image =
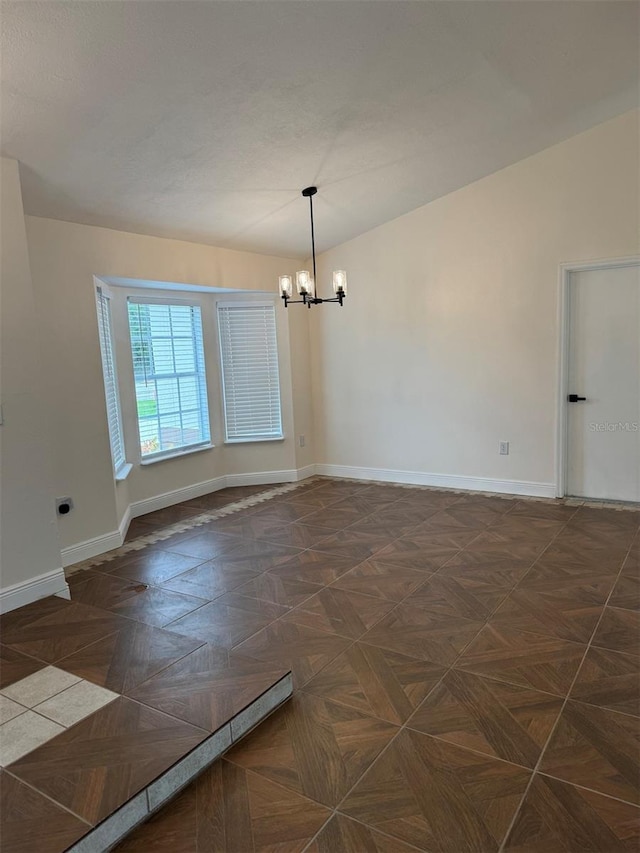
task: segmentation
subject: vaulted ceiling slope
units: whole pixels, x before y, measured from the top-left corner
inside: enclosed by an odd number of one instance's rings
[[[2,152],[21,161],[25,207],[30,214],[274,254],[305,255],[309,244],[307,208],[299,189],[314,182],[321,188],[316,203],[319,250],[325,249],[638,105],[638,2],[541,0],[430,0],[414,2],[376,0],[220,2],[193,0],[116,0],[24,2],[2,2]]]

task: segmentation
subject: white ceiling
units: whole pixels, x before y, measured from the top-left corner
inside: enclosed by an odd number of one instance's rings
[[[638,105],[638,2],[557,0],[330,1],[117,0],[25,2],[2,2],[2,152],[21,161],[26,212],[31,214],[274,254],[308,255],[308,205],[298,191],[313,182],[320,188],[315,200],[318,248],[332,246],[587,128]]]

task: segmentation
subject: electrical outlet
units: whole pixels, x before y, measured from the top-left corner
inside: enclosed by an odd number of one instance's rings
[[[507,441],[500,441],[499,444],[499,454],[502,455],[509,455],[509,442]]]
[[[57,514],[63,516],[69,514],[74,507],[73,499],[70,497],[62,497],[56,499],[56,506]]]
[[[299,446],[301,447],[305,447],[305,436],[306,435],[302,434],[299,437]]]

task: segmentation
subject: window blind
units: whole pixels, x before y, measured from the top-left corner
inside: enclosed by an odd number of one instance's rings
[[[96,295],[100,349],[101,353],[108,427],[113,465],[116,475],[126,463],[120,406],[113,348],[113,340],[110,305],[110,300],[106,292],[100,287],[96,287]]]
[[[277,345],[274,308],[273,304],[219,303],[217,307],[226,438],[230,442],[250,441],[282,438],[282,427]]]
[[[139,430],[140,450],[143,458],[174,453],[178,450],[208,443],[210,439],[210,430],[201,313],[199,305],[169,303],[129,297],[128,307]]]

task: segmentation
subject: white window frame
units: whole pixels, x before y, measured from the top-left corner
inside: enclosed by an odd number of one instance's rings
[[[282,404],[281,373],[279,359],[279,352],[276,307],[274,300],[239,299],[230,300],[215,300],[216,328],[218,341],[219,359],[219,370],[221,393],[221,405],[225,444],[240,444],[279,441],[284,441]],[[280,428],[278,434],[268,433],[261,434],[257,433],[245,436],[230,436],[227,399],[229,395],[227,389],[225,379],[225,359],[223,343],[223,333],[221,321],[221,310],[233,309],[244,310],[251,308],[269,308],[273,310],[273,326],[274,338],[275,374]]]
[[[96,283],[95,288],[98,334],[105,398],[107,424],[114,477],[116,481],[124,480],[132,469],[132,465],[127,463],[117,367],[111,307],[111,293],[103,283]]]
[[[127,312],[127,333],[132,362],[132,366],[135,370],[129,318],[129,304],[145,304],[186,306],[199,309],[201,325],[201,341],[203,356],[203,391],[205,398],[205,408],[209,437],[202,441],[192,444],[144,455],[142,453],[140,443],[140,423],[138,413],[137,396],[135,386],[135,372],[133,374],[133,395],[136,429],[136,445],[140,465],[144,466],[214,448],[211,437],[211,411],[207,356],[205,344],[206,335],[204,329],[204,307],[199,299],[187,299],[176,296],[160,297],[129,293],[126,297]]]

